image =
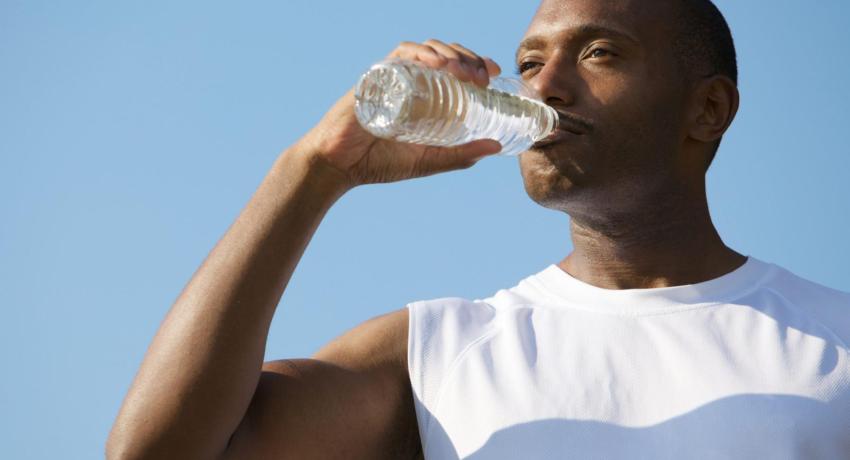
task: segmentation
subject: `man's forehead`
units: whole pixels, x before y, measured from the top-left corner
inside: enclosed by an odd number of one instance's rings
[[[543,0],[533,18],[524,36],[554,37],[562,31],[585,29],[597,27],[621,32],[639,41],[643,41],[646,34],[651,33],[653,26],[666,17],[666,1],[636,0]]]

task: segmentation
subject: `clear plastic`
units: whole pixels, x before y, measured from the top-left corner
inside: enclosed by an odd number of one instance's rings
[[[518,79],[500,77],[492,78],[487,89],[470,82],[462,82],[446,71],[433,69],[416,62],[398,59],[389,59],[373,65],[360,79],[355,88],[355,111],[359,123],[375,136],[405,142],[441,146],[457,145],[484,138],[496,139],[503,145],[499,155],[518,155],[554,131],[558,122],[558,114],[553,108],[543,103],[533,89]]]

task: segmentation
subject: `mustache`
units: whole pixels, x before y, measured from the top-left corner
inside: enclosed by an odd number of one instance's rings
[[[559,116],[558,125],[558,129],[570,131],[577,134],[586,134],[594,131],[594,126],[592,122],[584,118],[569,112],[560,111],[556,109]]]

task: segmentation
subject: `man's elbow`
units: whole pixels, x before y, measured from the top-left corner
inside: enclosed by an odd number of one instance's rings
[[[114,429],[107,439],[105,446],[105,459],[110,460],[147,460],[154,459],[159,460],[172,459],[202,459],[217,460],[223,458],[223,453],[203,452],[199,449],[176,445],[169,443],[146,442],[125,434],[117,434]]]
[[[145,457],[140,452],[134,451],[131,447],[131,443],[126,440],[125,437],[115,434],[115,426],[109,435],[106,441],[105,448],[105,458],[108,460],[119,460],[140,459]]]
[[[123,427],[116,423],[113,427],[106,441],[105,448],[105,458],[109,460],[138,460],[155,458],[152,447],[150,442],[144,442],[137,433],[130,429]]]

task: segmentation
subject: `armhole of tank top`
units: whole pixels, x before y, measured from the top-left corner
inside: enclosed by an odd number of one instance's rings
[[[452,381],[455,371],[469,352],[494,336],[501,328],[501,324],[496,324],[484,332],[478,337],[467,345],[463,349],[452,362],[440,383],[433,405],[433,410],[429,416],[428,421],[428,425],[426,428],[426,439],[430,435],[432,420],[439,411],[443,395],[450,382]]]
[[[496,324],[493,325],[465,347],[452,362],[444,378],[441,382],[433,407],[435,413],[439,410],[443,394],[445,389],[451,381],[457,368],[468,353],[475,348],[491,338],[502,329],[502,324],[496,319]],[[539,308],[537,305],[524,303],[509,306],[508,308],[524,308],[526,307]],[[489,302],[482,302],[489,306],[495,309]]]
[[[499,324],[488,329],[467,345],[462,350],[452,361],[447,370],[437,389],[437,395],[432,406],[432,410],[428,410],[425,401],[421,401],[424,411],[424,418],[425,425],[420,432],[420,440],[423,450],[423,454],[428,451],[428,442],[432,428],[434,416],[438,410],[446,384],[452,377],[456,368],[468,352],[483,341],[490,338],[500,329]],[[407,304],[409,317],[408,332],[408,369],[409,379],[412,383],[411,363],[412,345],[413,337],[410,331],[413,331],[414,321],[413,310],[417,304],[421,304],[423,301],[415,301]],[[416,392],[412,391],[414,399],[416,397]],[[494,308],[491,304],[486,304],[491,308]]]
[[[416,306],[422,304],[422,301],[408,302],[405,307],[408,309],[408,316],[407,361],[408,380],[411,386],[411,394],[416,412],[417,424],[419,419],[418,414],[422,410],[424,425],[420,427],[420,431],[419,435],[423,454],[427,451],[427,434],[432,423],[432,417],[426,406],[425,401],[419,400],[417,389],[422,390],[420,382],[414,382],[414,378],[420,378],[414,375],[413,369],[414,363],[413,355],[414,347],[414,339],[418,339],[418,328],[415,327],[416,321]],[[420,347],[416,347],[417,352],[421,352]],[[417,334],[414,338],[414,330]]]

